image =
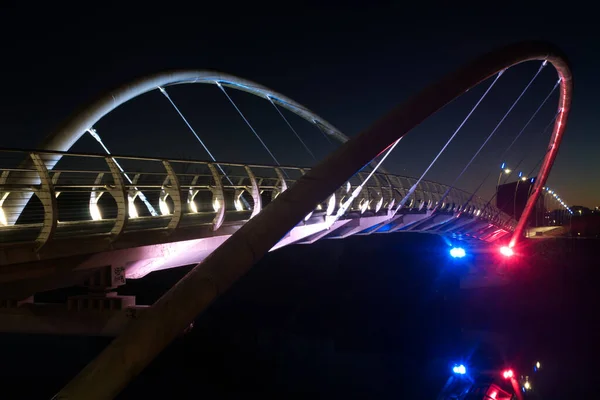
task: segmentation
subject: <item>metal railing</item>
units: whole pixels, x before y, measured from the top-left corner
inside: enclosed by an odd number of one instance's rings
[[[225,162],[214,163],[205,161],[163,159],[144,157],[14,149],[0,149],[0,243],[35,241],[37,250],[54,237],[94,235],[106,235],[114,242],[124,231],[160,229],[170,232],[180,227],[201,224],[210,224],[216,231],[224,224],[249,220],[310,169],[293,166],[274,166]],[[362,215],[389,215],[416,182],[416,178],[382,173],[376,173],[367,183],[342,218],[351,218]],[[436,211],[451,214],[459,213],[486,220],[505,230],[512,230],[517,223],[510,216],[489,205],[481,198],[453,187]],[[449,186],[423,179],[400,213],[423,213],[437,206]],[[328,198],[323,200],[306,219],[314,215],[332,215],[366,177],[367,173],[359,172]],[[47,162],[62,157],[53,170],[46,169]],[[158,216],[151,216],[150,207],[159,211]]]

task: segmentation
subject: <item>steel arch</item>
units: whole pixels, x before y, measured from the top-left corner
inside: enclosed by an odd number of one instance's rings
[[[80,398],[97,399],[112,398],[160,352],[174,338],[182,332],[193,318],[206,309],[217,296],[226,290],[261,258],[318,203],[323,201],[365,165],[412,129],[449,102],[480,82],[509,67],[529,60],[546,60],[553,64],[561,78],[559,112],[550,141],[549,148],[533,191],[511,241],[513,245],[521,235],[526,221],[545,183],[557,153],[569,111],[572,94],[572,75],[566,59],[557,47],[544,42],[525,42],[511,45],[484,55],[443,78],[392,110],[368,129],[347,142],[306,174],[254,218],[248,222],[200,264],[195,267],[148,310],[141,319],[132,321],[121,335],[117,338],[93,361],[87,365],[54,399]]]
[[[140,78],[106,93],[73,115],[57,130],[46,137],[37,148],[43,150],[68,151],[75,143],[81,137],[101,119],[120,106],[141,95],[162,87],[184,84],[219,84],[226,87],[231,87],[268,100],[292,112],[318,127],[326,134],[343,143],[349,138],[328,122],[307,108],[284,95],[258,83],[225,73],[207,70],[180,70],[159,73]],[[5,202],[5,208],[12,210],[6,214],[7,225],[15,224],[21,213],[31,196],[19,193],[13,193]],[[44,155],[43,161],[47,169],[52,170],[62,155]],[[39,180],[25,177],[20,174],[15,174],[17,179],[29,184],[38,184]],[[9,179],[15,180],[14,176]]]
[[[93,127],[99,120],[123,104],[143,94],[159,88],[182,84],[220,84],[226,87],[231,87],[271,101],[312,123],[324,128],[324,132],[343,143],[349,139],[336,128],[307,108],[284,95],[257,83],[232,75],[210,70],[181,70],[158,73],[144,77],[122,86],[103,95],[66,121],[57,131],[45,138],[39,148],[43,150],[67,151],[88,129]]]

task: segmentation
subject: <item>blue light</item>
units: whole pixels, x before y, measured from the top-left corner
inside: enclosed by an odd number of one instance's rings
[[[501,165],[501,169],[505,169],[506,164],[504,161]]]
[[[451,257],[456,258],[462,258],[466,256],[466,252],[463,248],[459,247],[453,247],[450,251],[450,253]]]
[[[521,170],[518,175],[519,178],[522,177],[523,173]]]
[[[455,374],[465,375],[466,373],[466,367],[462,364],[458,365],[455,365],[452,370]]]

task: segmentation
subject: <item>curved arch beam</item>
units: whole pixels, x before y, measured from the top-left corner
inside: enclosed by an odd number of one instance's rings
[[[307,108],[282,94],[257,83],[236,76],[215,71],[203,70],[180,70],[164,72],[144,77],[122,86],[106,93],[72,116],[57,130],[45,138],[37,148],[43,150],[68,151],[76,142],[80,138],[102,118],[123,104],[141,95],[161,87],[165,87],[182,84],[219,84],[249,93],[270,101],[294,113],[311,123],[318,125],[324,132],[342,143],[346,142],[348,138],[331,124]],[[30,193],[14,193],[7,199],[5,208],[10,210],[6,216],[8,225],[15,224],[31,195]],[[43,155],[42,158],[47,169],[51,170],[62,157],[61,155]],[[33,185],[40,182],[30,179],[26,182]],[[20,179],[28,179],[21,176]]]
[[[320,203],[346,182],[355,173],[412,129],[449,102],[480,82],[509,67],[530,60],[547,60],[554,65],[562,79],[559,106],[560,111],[550,142],[550,150],[547,154],[535,187],[512,239],[520,237],[526,220],[540,192],[540,188],[544,186],[554,160],[563,134],[572,96],[572,81],[570,69],[560,50],[548,43],[527,42],[509,46],[485,55],[450,74],[394,109],[369,128],[347,142],[297,181],[292,187],[280,195],[260,213],[244,225],[200,264],[194,268],[138,319],[131,321],[122,334],[107,346],[99,356],[88,364],[54,399],[78,398],[99,399],[112,398],[159,353],[188,326],[190,321],[207,308],[215,298],[226,290],[261,258],[290,230]]]
[[[102,96],[65,122],[62,127],[44,139],[39,148],[45,150],[68,151],[75,142],[102,118],[121,105],[141,95],[161,87],[165,87],[182,84],[193,84],[197,83],[210,84],[219,83],[224,86],[231,87],[271,101],[305,119],[324,128],[324,132],[343,143],[349,139],[336,128],[307,108],[280,93],[254,82],[235,76],[215,71],[203,70],[181,70],[164,72],[144,77],[109,92]]]

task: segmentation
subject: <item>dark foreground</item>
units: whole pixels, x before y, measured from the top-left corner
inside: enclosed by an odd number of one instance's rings
[[[322,241],[309,246],[287,247],[268,256],[195,322],[193,329],[175,342],[121,394],[120,399],[157,398],[239,398],[243,395],[295,398],[329,398],[434,399],[447,378],[451,362],[468,356],[482,367],[498,368],[503,362],[524,370],[536,358],[544,361],[544,378],[538,385],[538,394],[545,399],[581,398],[592,389],[594,379],[598,294],[595,288],[598,275],[593,252],[600,241],[566,240],[533,244],[529,252],[537,256],[524,260],[512,286],[459,292],[457,274],[462,268],[447,257],[447,246],[438,236],[400,234],[350,238],[342,241]],[[88,338],[2,335],[3,348],[0,372],[4,399],[48,399],[110,341],[102,338]],[[121,291],[136,294],[141,305],[151,303],[189,269],[184,268],[152,274],[141,280],[129,282]],[[475,330],[499,333],[507,346],[491,349],[469,333]],[[479,256],[465,263],[483,262]],[[61,297],[56,292],[45,299]]]

